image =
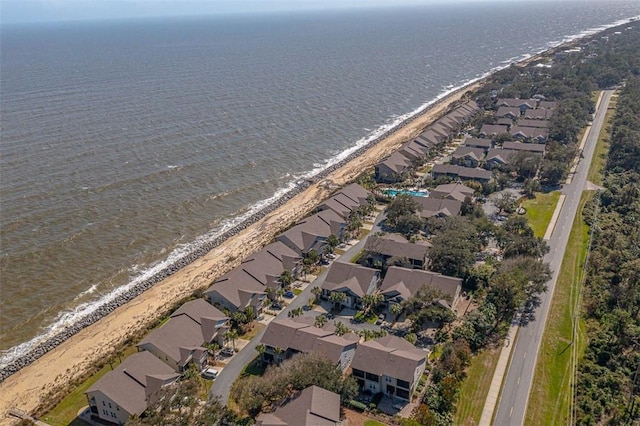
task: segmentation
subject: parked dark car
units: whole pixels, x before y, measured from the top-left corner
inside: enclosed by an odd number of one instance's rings
[[[288,291],[284,293],[284,297],[287,298],[294,298],[295,296],[295,295],[292,291]]]

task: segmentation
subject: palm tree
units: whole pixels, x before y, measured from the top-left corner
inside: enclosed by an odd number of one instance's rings
[[[331,247],[331,253],[340,243],[340,242],[337,236],[333,234],[332,234],[328,237],[327,242],[328,246]]]
[[[322,293],[322,289],[320,287],[316,286],[315,286],[311,289],[311,293],[316,297],[316,300],[320,300],[319,299]]]
[[[288,313],[288,317],[290,318],[294,318],[302,315],[303,313],[303,309],[299,307],[300,308],[295,308],[289,311]]]
[[[367,294],[362,297],[362,302],[364,310],[365,315],[369,314],[369,312],[374,311],[384,299],[384,296],[380,294]]]
[[[394,321],[395,323],[403,311],[404,310],[403,306],[399,303],[392,303],[389,308],[389,312],[393,314],[394,316]]]
[[[323,314],[316,317],[314,322],[314,326],[318,328],[321,328],[327,323],[328,319],[326,315]]]
[[[341,292],[337,292],[333,291],[335,292],[331,292],[329,299],[336,307],[338,307],[343,304],[347,301],[347,295]]]
[[[238,337],[238,335],[237,331],[233,330],[228,330],[230,331],[225,332],[223,336],[227,341],[231,340],[234,351],[236,350],[235,343],[235,339],[239,338]]]
[[[287,288],[293,283],[294,279],[290,271],[286,270],[285,270],[280,274],[279,278],[279,282],[283,288]]]
[[[266,349],[266,346],[263,344],[258,344],[255,348],[258,353],[261,363],[264,363],[264,356],[263,356]]]

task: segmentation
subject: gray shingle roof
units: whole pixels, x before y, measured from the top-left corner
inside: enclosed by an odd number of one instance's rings
[[[149,352],[143,351],[129,356],[117,367],[102,377],[84,393],[89,394],[100,392],[120,406],[130,415],[141,414],[147,407],[147,398],[155,389],[149,382],[148,378],[156,378],[162,383],[168,383],[180,377],[173,369]]]
[[[391,265],[388,269],[380,289],[380,293],[391,299],[406,300],[416,294],[421,287],[426,286],[439,290],[446,297],[453,302],[459,291],[462,281],[460,278],[450,277],[433,272],[427,271],[403,268]]]
[[[316,386],[310,386],[302,391],[298,396],[279,407],[274,412],[260,414],[256,419],[256,426],[333,426],[340,421],[340,396],[337,394]]]
[[[323,289],[331,291],[338,291],[348,289],[356,296],[361,297],[369,293],[369,286],[373,279],[379,277],[380,271],[371,268],[367,268],[360,265],[341,262],[335,262],[330,267],[328,273],[322,286]]]
[[[410,382],[413,382],[416,367],[425,362],[427,353],[417,348],[404,339],[391,335],[361,343],[357,348],[352,364],[352,368],[375,374],[380,376],[384,375]]]
[[[412,259],[424,261],[431,246],[427,245],[410,243],[409,241],[400,236],[382,235],[384,236],[370,236],[365,243],[365,250],[373,253],[377,253],[384,256],[406,257],[408,259]],[[404,241],[398,241],[397,237],[398,237]]]

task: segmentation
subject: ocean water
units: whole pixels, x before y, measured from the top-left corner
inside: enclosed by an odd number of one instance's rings
[[[640,14],[640,7],[633,1],[593,2],[592,1],[463,4],[353,11],[7,26],[0,28],[0,280],[0,368],[41,340],[75,321],[123,289],[223,231],[243,217],[283,194],[298,179],[313,175],[442,94],[519,59],[623,19]]]

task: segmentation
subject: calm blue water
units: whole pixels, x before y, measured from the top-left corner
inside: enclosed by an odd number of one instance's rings
[[[6,352],[0,366],[44,336],[73,321],[153,267],[160,268],[181,252],[186,252],[283,191],[297,179],[317,172],[398,120],[444,92],[506,64],[591,29],[640,14],[636,1],[559,3],[554,1],[418,7],[399,9],[235,17],[14,26],[1,27],[0,120],[1,273],[0,348]]]

